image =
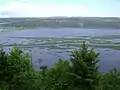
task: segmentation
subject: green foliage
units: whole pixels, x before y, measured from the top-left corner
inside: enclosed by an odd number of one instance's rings
[[[6,54],[2,49],[0,52],[0,87],[4,87],[3,86],[10,90],[14,90],[18,89],[21,90],[19,89],[25,90],[25,88],[31,80],[32,79],[28,79],[31,78],[27,76],[32,75],[32,69],[30,65],[30,58],[27,54],[23,53],[20,49],[16,48],[15,48],[13,49],[12,49],[10,53]]]
[[[38,72],[33,70],[31,65],[30,62],[30,56],[27,54],[23,53],[20,49],[17,48],[13,48],[9,53],[4,52],[1,48],[0,53],[0,90],[34,90],[32,89],[37,90],[120,90],[120,72],[119,72],[115,69],[108,73],[104,74],[100,74],[98,70],[99,66],[98,65],[99,61],[98,56],[100,55],[93,50],[95,49],[90,49],[83,41],[83,43],[79,49],[75,49],[75,50],[71,52],[69,60],[65,60],[59,59],[58,61],[53,68],[47,68],[47,66],[41,66],[39,71]]]
[[[56,63],[55,67],[50,70],[47,72],[48,78],[51,78],[49,79],[50,81],[49,85],[50,84],[52,83],[52,86],[50,90],[64,90],[68,88],[69,87],[68,82],[68,73],[70,70],[70,64],[67,60],[63,61],[64,60],[59,59],[58,63]]]
[[[71,69],[73,74],[72,77],[73,75],[72,81],[74,80],[76,81],[72,82],[74,87],[79,88],[77,89],[81,88],[83,90],[94,90],[96,85],[98,85],[99,78],[98,75],[99,74],[98,71],[98,67],[97,65],[98,61],[98,57],[99,53],[95,53],[93,49],[88,49],[88,47],[85,43],[84,41],[83,44],[82,44],[80,49],[72,51],[70,59],[71,61],[72,66]]]
[[[68,60],[64,61],[60,59],[59,59],[57,63],[55,64],[54,68],[52,68],[48,70],[47,71],[43,69],[41,72],[38,73],[40,73],[39,76],[38,80],[37,80],[35,85],[38,85],[35,87],[39,87],[40,90],[66,90],[68,88],[67,77],[67,73],[69,70],[70,65],[68,61],[66,61]]]
[[[101,76],[101,79],[100,86],[99,90],[120,90],[120,72],[119,72],[115,69],[113,70],[112,71]]]

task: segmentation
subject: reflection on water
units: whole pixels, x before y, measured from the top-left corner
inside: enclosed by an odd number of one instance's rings
[[[5,48],[8,52],[9,47],[17,45],[19,47],[23,49],[23,50],[32,54],[32,62],[35,69],[38,70],[41,65],[46,65],[50,67],[54,65],[54,64],[58,58],[68,59],[69,53],[69,52],[75,48],[79,48],[82,41],[86,41],[87,43],[90,47],[94,47],[96,50],[96,51],[101,53],[100,56],[100,70],[101,72],[105,72],[109,70],[114,67],[115,67],[119,68],[120,60],[120,50],[119,52],[120,46],[120,34],[119,36],[120,30],[112,30],[88,29],[74,29],[66,28],[62,28],[60,29],[46,29],[30,30],[18,31],[14,31],[0,32],[0,46]]]

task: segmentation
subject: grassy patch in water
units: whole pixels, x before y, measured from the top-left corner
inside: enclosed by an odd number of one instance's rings
[[[93,39],[88,41],[93,44],[113,44],[113,42],[112,41],[104,40],[97,40]]]
[[[101,36],[91,37],[91,39],[113,39],[120,38],[120,35],[108,35],[106,36]]]
[[[88,37],[89,36],[81,37],[65,38],[61,38],[49,37],[19,37],[21,38],[17,37],[16,38],[20,39],[24,39],[28,40],[28,42],[19,44],[16,44],[17,46],[22,47],[32,48],[33,47],[47,48],[54,49],[71,49],[75,47],[80,47],[80,45],[83,41],[87,41],[89,46],[95,47],[98,48],[108,48],[120,50],[120,46],[119,48],[120,42],[114,42],[110,39],[112,38],[116,38],[120,37],[119,35],[108,35],[110,36],[105,36],[93,37],[89,37],[89,40]],[[0,47],[16,46],[14,44],[4,43],[0,45]],[[115,46],[116,45],[118,46]]]

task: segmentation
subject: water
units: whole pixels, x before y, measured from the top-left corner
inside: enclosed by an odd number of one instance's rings
[[[39,70],[39,67],[42,65],[46,65],[50,67],[52,67],[54,64],[58,59],[59,58],[68,59],[70,51],[74,49],[75,48],[79,48],[80,44],[85,40],[90,47],[94,47],[97,52],[100,52],[100,72],[106,72],[113,68],[114,67],[120,68],[119,63],[120,65],[120,50],[119,52],[120,46],[120,30],[118,29],[92,29],[68,28],[59,28],[54,29],[50,28],[38,28],[40,29],[27,30],[11,31],[9,30],[4,32],[0,32],[0,46],[6,48],[6,49],[12,46],[16,43],[18,47],[22,48],[23,50],[27,52],[31,52],[33,65],[36,70]]]
[[[0,33],[0,37],[65,37],[77,35],[82,36],[96,36],[111,35],[119,35],[120,31],[119,29],[114,29],[116,30],[110,29],[82,29],[78,28],[72,29],[74,28],[70,29],[72,28],[57,28],[59,29],[54,28],[56,29],[52,28],[54,29],[48,28],[38,28],[40,29],[28,30],[24,30],[23,32],[23,30],[11,32],[7,33],[9,32],[2,32]]]

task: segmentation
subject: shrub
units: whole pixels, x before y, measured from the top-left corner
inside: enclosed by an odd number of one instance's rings
[[[40,90],[68,90],[67,87],[68,89],[67,76],[67,72],[69,71],[69,67],[70,67],[69,63],[66,59],[66,61],[64,61],[60,59],[58,61],[53,68],[49,69],[45,71],[44,68],[40,73],[39,71],[39,76],[38,80],[37,80],[35,85],[38,85],[35,87],[39,87]]]
[[[99,90],[120,90],[120,72],[119,72],[115,69],[111,71],[110,72],[103,75],[101,75],[100,87]]]

